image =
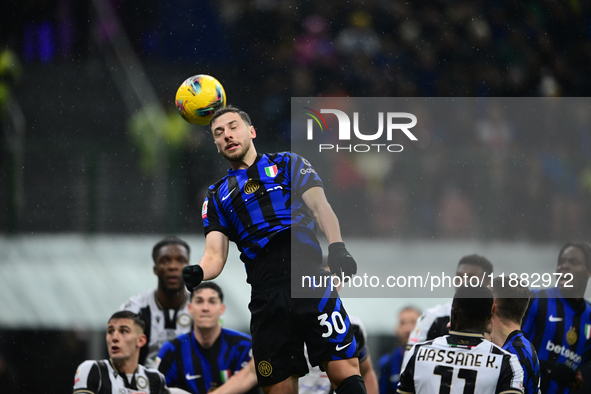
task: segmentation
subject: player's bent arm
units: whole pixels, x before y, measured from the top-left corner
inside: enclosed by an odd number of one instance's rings
[[[229,238],[224,234],[218,231],[212,231],[207,234],[204,253],[198,264],[200,265],[204,273],[204,280],[209,280],[214,279],[219,276],[223,269],[227,260],[229,245]]]
[[[302,198],[307,207],[311,210],[315,220],[326,237],[329,244],[336,242],[342,242],[342,239],[338,219],[332,208],[328,202],[323,187],[316,186],[307,190],[303,193]]]
[[[220,386],[215,391],[216,394],[238,394],[245,393],[252,389],[257,383],[257,379],[254,362],[254,358],[251,358],[247,365],[235,374],[230,377],[227,382]]]
[[[363,379],[365,383],[367,394],[378,394],[379,392],[377,377],[373,368],[370,356],[368,354],[367,358],[360,363],[360,372]]]

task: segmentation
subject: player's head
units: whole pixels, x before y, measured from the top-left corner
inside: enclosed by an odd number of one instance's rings
[[[493,280],[491,289],[494,299],[493,314],[499,318],[504,323],[514,323],[520,325],[529,303],[530,293],[528,289],[518,283],[514,283],[510,282],[510,277],[498,277]],[[512,287],[510,284],[516,284]]]
[[[487,323],[491,316],[493,303],[493,296],[489,287],[475,287],[467,286],[458,288],[454,296],[452,304],[450,330],[463,331],[479,333],[483,333],[486,329]]]
[[[192,290],[188,309],[193,318],[195,329],[201,330],[214,328],[220,326],[220,318],[225,311],[225,305],[223,302],[223,291],[215,282],[207,281],[200,284]]]
[[[186,242],[177,237],[171,236],[159,241],[153,248],[152,255],[154,263],[153,272],[158,278],[159,284],[159,288],[167,292],[176,292],[184,290],[184,283],[182,279],[182,270],[184,266],[188,265],[190,257],[190,247]]]
[[[247,113],[233,106],[227,106],[215,112],[210,121],[210,127],[218,152],[226,159],[232,163],[241,163],[248,159],[252,155],[256,156],[256,151],[254,148],[253,140],[256,136],[256,132]]]
[[[145,324],[142,318],[138,315],[129,311],[120,311],[113,314],[108,321],[106,338],[109,356],[115,364],[122,364],[129,360],[137,362],[139,356],[140,348],[146,344],[147,340],[145,333],[144,335]]]
[[[493,266],[491,262],[486,258],[480,255],[472,254],[473,255],[468,255],[461,258],[458,264],[456,272],[456,276],[463,278],[465,274],[469,285],[471,277],[477,277],[480,281],[484,277],[485,280],[483,284],[486,286],[488,283],[489,278],[485,277],[493,272]]]
[[[582,298],[586,290],[588,280],[591,275],[591,250],[588,244],[583,242],[568,242],[563,245],[559,253],[556,272],[563,274],[558,282],[558,286],[561,292],[565,297]]]
[[[414,307],[408,306],[401,309],[399,313],[399,323],[395,331],[395,335],[400,339],[401,343],[406,344],[408,341],[410,334],[414,328],[418,319],[420,315],[420,311]]]

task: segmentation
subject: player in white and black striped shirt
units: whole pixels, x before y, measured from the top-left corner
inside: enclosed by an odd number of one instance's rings
[[[147,369],[138,363],[140,348],[146,344],[146,337],[144,333],[145,322],[136,314],[128,311],[121,311],[116,313],[109,319],[106,338],[108,347],[109,360],[86,360],[77,369],[74,384],[74,394],[116,394],[135,393],[158,394],[168,394],[169,392],[162,374],[154,369]]]
[[[493,299],[490,289],[483,287],[461,287],[456,292],[452,305],[450,334],[433,340],[417,344],[412,348],[410,358],[401,376],[397,392],[403,394],[411,393],[446,394],[523,394],[523,371],[516,356],[504,350],[483,338],[483,333],[491,314]]]

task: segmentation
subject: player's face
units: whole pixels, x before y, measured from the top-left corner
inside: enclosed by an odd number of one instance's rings
[[[399,318],[399,324],[396,330],[396,336],[401,339],[401,343],[407,343],[410,335],[416,324],[419,315],[418,311],[414,310],[405,310],[400,313]]]
[[[197,329],[210,329],[218,326],[221,317],[225,311],[225,304],[222,303],[216,290],[205,288],[194,293],[190,304],[189,305],[189,311],[192,316]]]
[[[559,259],[556,272],[563,274],[558,282],[558,286],[565,295],[575,292],[576,293],[584,293],[588,279],[591,275],[585,264],[585,257],[582,250],[576,247],[570,246],[564,250]],[[572,274],[572,281],[570,275],[564,275],[567,274]]]
[[[464,275],[466,275],[466,281],[465,285],[470,285],[470,278],[477,277],[480,281],[485,271],[479,266],[471,264],[460,264],[457,269],[456,276],[464,278]],[[475,279],[472,283],[476,283]]]
[[[166,291],[178,291],[184,289],[184,283],[182,279],[182,270],[184,266],[188,265],[189,261],[189,256],[188,252],[184,246],[171,244],[173,245],[167,245],[160,248],[154,267],[154,274],[158,276],[159,280],[159,286]]]
[[[252,140],[257,136],[253,126],[248,126],[238,113],[229,112],[217,118],[211,126],[215,145],[224,158],[231,162],[242,162],[251,150]]]
[[[139,357],[139,350],[146,342],[146,337],[131,319],[122,318],[109,321],[108,325],[106,338],[109,356],[114,362],[119,363],[135,357]]]

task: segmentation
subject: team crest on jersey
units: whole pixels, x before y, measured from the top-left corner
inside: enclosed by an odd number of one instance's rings
[[[177,319],[178,324],[181,326],[185,327],[190,325],[191,323],[191,318],[189,315],[185,314],[180,314]]]
[[[272,373],[272,368],[271,364],[267,361],[260,361],[258,365],[258,371],[261,376],[266,377],[270,376]]]
[[[201,212],[202,219],[206,219],[207,217],[208,200],[207,200],[203,203],[202,208],[202,214]]]
[[[255,192],[259,189],[260,185],[260,183],[256,181],[252,180],[250,180],[246,182],[244,186],[244,192],[247,194],[251,194]]]
[[[278,174],[278,170],[276,165],[272,165],[274,166],[266,167],[265,168],[265,172],[267,176],[273,178]]]
[[[142,376],[138,376],[137,379],[137,385],[140,389],[144,389],[147,388],[148,384],[148,383],[147,379]]]
[[[574,327],[571,326],[569,330],[566,335],[567,342],[569,345],[573,345],[576,343],[577,339],[577,335],[575,330]]]
[[[591,324],[586,324],[585,327],[585,336],[587,340],[591,339]]]

